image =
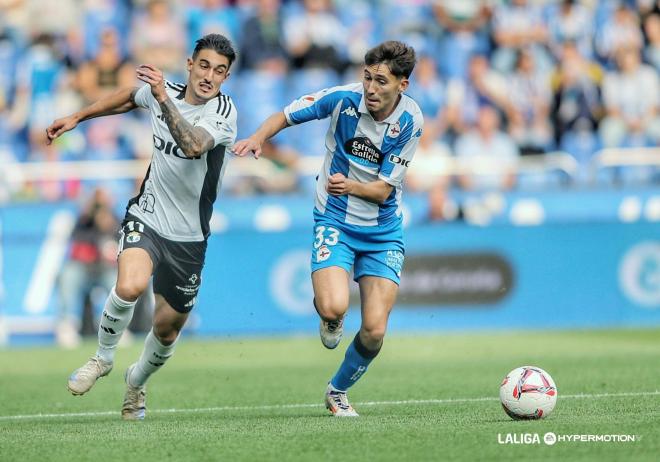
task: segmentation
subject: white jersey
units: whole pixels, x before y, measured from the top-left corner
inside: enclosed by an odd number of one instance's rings
[[[215,143],[213,148],[197,158],[188,158],[176,144],[161,113],[160,106],[151,93],[150,86],[146,85],[139,89],[135,96],[135,104],[150,111],[154,145],[151,163],[138,195],[131,199],[127,207],[128,212],[145,223],[166,239],[183,242],[204,241],[210,234],[209,225],[213,204],[217,196],[227,161],[226,148],[234,144],[236,136],[236,110],[229,96],[221,94],[202,105],[191,105],[184,101],[185,85],[166,82],[166,90],[174,104],[185,120],[195,126],[201,127],[213,136]]]

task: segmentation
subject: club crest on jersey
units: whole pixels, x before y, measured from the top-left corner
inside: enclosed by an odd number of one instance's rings
[[[318,263],[325,261],[330,257],[331,253],[331,252],[326,245],[323,245],[317,249],[316,255],[316,259]]]
[[[390,125],[389,130],[388,128],[387,136],[391,138],[397,138],[400,134],[401,133],[401,129],[399,121],[398,121],[394,124]]]
[[[197,275],[193,273],[190,277],[189,280],[192,285],[195,285],[198,280],[198,276]]]
[[[140,241],[141,237],[140,233],[136,231],[131,231],[126,237],[126,242],[131,243],[136,243]]]
[[[373,143],[369,138],[363,137],[356,137],[346,141],[344,145],[345,152],[355,158],[356,162],[366,165],[381,164],[382,160],[382,153]]]

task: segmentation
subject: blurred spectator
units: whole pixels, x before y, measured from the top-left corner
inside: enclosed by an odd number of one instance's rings
[[[489,52],[489,41],[487,27],[491,14],[490,0],[482,0],[466,1],[462,0],[434,0],[433,5],[435,16],[439,24],[444,29],[440,44],[439,62],[443,75],[447,78],[465,78],[469,59],[473,54]]]
[[[660,96],[660,86],[657,72],[651,67],[641,63],[641,52],[636,48],[626,48],[619,51],[617,55],[618,70],[613,71],[606,74],[603,85],[603,98],[606,115],[600,126],[600,135],[604,145],[608,147],[637,146],[660,140],[660,119],[658,115],[658,104]]]
[[[56,44],[56,38],[51,35],[43,34],[35,37],[28,49],[19,58],[16,80],[16,94],[14,98],[12,121],[16,127],[27,127],[30,132],[44,131],[55,111],[55,100],[58,88],[66,76],[66,69],[60,60]],[[39,148],[38,141],[32,145]]]
[[[447,92],[447,117],[448,125],[456,133],[460,134],[470,127],[476,124],[479,110],[482,106],[487,105],[493,106],[504,113],[508,112],[508,101],[506,80],[497,72],[491,69],[487,58],[482,55],[475,55],[470,59],[467,79],[453,79],[448,83]]]
[[[280,12],[281,0],[257,0],[256,10],[254,14],[247,19],[243,28],[239,57],[241,61],[241,68],[245,70],[253,70],[260,69],[275,74],[282,74],[286,71],[288,59],[283,40],[282,18]]]
[[[450,196],[449,192],[453,170],[453,164],[450,151],[447,145],[436,138],[425,129],[421,137],[413,160],[408,169],[405,182],[406,187],[409,191],[428,194],[429,208],[428,217],[430,221],[451,220],[456,219],[457,211],[457,206]]]
[[[562,48],[558,69],[553,76],[552,82],[554,98],[552,112],[554,127],[554,135],[556,145],[574,155],[584,165],[596,148],[597,141],[594,133],[601,115],[600,88],[603,77],[603,71],[597,63],[585,59],[572,42],[565,42]]]
[[[82,20],[79,4],[80,0],[66,0],[50,1],[36,0],[8,1],[1,1],[3,13],[3,19],[7,20],[14,14],[14,18],[19,20],[14,24],[20,27],[20,34],[24,34],[28,38],[43,34],[61,37],[65,36],[70,30],[80,28]],[[17,15],[19,8],[23,11]]]
[[[432,4],[429,0],[384,0],[375,2],[380,12],[380,20],[383,26],[386,37],[390,39],[399,40],[407,43],[417,50],[432,51],[431,47],[435,42],[438,35],[439,29],[434,19]]]
[[[550,74],[536,69],[533,56],[525,48],[518,51],[515,71],[509,79],[509,96],[510,100],[509,131],[521,150],[522,154],[545,152],[551,146],[552,136],[552,129],[549,118],[551,101]]]
[[[285,30],[286,45],[292,61],[292,67],[296,69],[307,68],[319,68],[332,69],[338,72],[342,72],[346,66],[346,60],[343,54],[347,40],[346,30],[332,10],[330,0],[303,0],[304,11],[300,14],[296,14],[286,21]]]
[[[644,22],[644,31],[646,36],[647,42],[644,49],[644,59],[655,68],[656,72],[660,72],[660,14],[654,13],[647,16]]]
[[[610,66],[614,65],[619,50],[629,48],[641,50],[643,46],[643,38],[639,23],[639,19],[635,12],[627,7],[624,2],[621,4],[606,21],[599,32],[596,37],[596,49],[603,62]]]
[[[132,18],[131,11],[131,0],[82,0],[84,14],[83,21],[80,27],[83,29],[84,52],[80,59],[89,59],[96,55],[100,46],[101,38],[101,33],[107,28],[111,28],[117,30],[121,39],[122,56],[128,52],[130,33],[135,30],[130,28],[136,26],[130,22]]]
[[[0,145],[6,153],[4,157],[16,159],[19,158],[24,158],[26,149],[22,145],[17,135],[22,127],[24,120],[18,121],[10,116],[16,94],[16,70],[20,52],[20,48],[14,39],[13,39],[4,31],[0,31]]]
[[[419,105],[424,117],[424,133],[433,138],[439,138],[443,136],[447,126],[447,121],[446,108],[447,104],[446,87],[443,81],[437,73],[435,61],[429,55],[420,55],[412,77],[414,83],[408,87],[407,92]]]
[[[81,93],[85,100],[85,104],[89,104],[111,93],[120,87],[130,86],[135,83],[134,67],[131,62],[122,58],[119,42],[118,31],[107,27],[101,34],[101,44],[95,57],[91,60],[84,62],[80,67],[78,73],[78,85]]]
[[[181,21],[174,14],[167,0],[149,0],[145,11],[138,13],[131,30],[132,34],[131,45],[134,60],[137,64],[148,63],[160,69],[166,74],[166,78],[176,81],[183,80],[184,69],[180,64],[185,61],[185,55],[187,47],[185,31]]]
[[[497,47],[494,51],[492,58],[493,67],[502,73],[508,73],[513,69],[517,50],[522,47],[527,47],[532,53],[539,68],[547,68],[551,66],[551,61],[546,49],[548,42],[548,31],[544,21],[540,5],[531,3],[527,0],[513,0],[499,5],[495,8],[493,22],[493,37]]]
[[[561,47],[566,41],[574,42],[582,55],[589,58],[593,57],[593,49],[592,40],[594,29],[594,20],[593,11],[581,3],[577,0],[561,0],[559,4],[551,7],[548,15],[549,44],[555,57],[559,58],[561,54]]]
[[[244,196],[258,194],[278,194],[294,192],[298,190],[298,173],[297,168],[300,155],[291,148],[271,139],[263,143],[261,159],[265,160],[258,165],[254,164],[253,159],[247,158],[232,158],[232,164],[241,164],[247,173],[244,177],[237,179],[228,178],[222,185],[233,193]]]
[[[436,138],[429,132],[425,129],[421,137],[413,160],[410,164],[406,178],[406,188],[414,192],[430,192],[434,187],[439,186],[443,189],[449,188],[452,174],[452,162],[450,149],[447,145]]]
[[[79,341],[79,333],[86,303],[98,305],[96,302],[102,303],[115,282],[117,247],[116,235],[119,229],[119,221],[113,211],[112,202],[108,193],[100,188],[95,190],[90,200],[83,208],[72,233],[69,257],[65,263],[58,278],[59,308],[56,338],[59,345],[65,347],[75,347]],[[91,311],[96,315],[101,312],[102,306],[97,306]],[[95,294],[99,289],[102,293]]]
[[[515,185],[517,164],[519,159],[519,150],[511,137],[500,129],[500,117],[497,110],[490,106],[483,106],[479,109],[477,126],[457,139],[455,150],[456,158],[461,172],[458,183],[467,191],[509,190]]]
[[[383,29],[378,13],[377,6],[373,0],[334,0],[335,7],[340,19],[346,30],[347,37],[350,37],[346,44],[346,50],[347,58],[353,68],[360,68],[363,62],[364,56],[369,49],[375,46],[382,41]]]
[[[200,5],[189,7],[187,11],[187,19],[188,37],[194,38],[189,43],[188,50],[191,54],[194,48],[195,40],[210,33],[218,33],[223,35],[235,43],[238,43],[240,32],[241,34],[239,18],[235,9],[228,0],[200,0]]]

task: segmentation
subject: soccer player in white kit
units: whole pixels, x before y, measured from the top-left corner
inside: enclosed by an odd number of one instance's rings
[[[221,93],[220,87],[227,77],[236,54],[229,40],[218,34],[209,34],[198,40],[191,58],[187,60],[188,75],[187,84],[176,84],[165,80],[160,70],[148,64],[137,67],[137,78],[147,84],[139,88],[122,89],[69,116],[54,121],[46,131],[50,142],[82,121],[101,116],[123,113],[140,107],[150,111],[154,145],[151,163],[138,195],[129,201],[120,236],[117,280],[105,304],[98,332],[98,348],[94,356],[68,378],[68,390],[75,395],[81,395],[90,390],[98,378],[105,376],[112,370],[117,343],[131,319],[136,300],[146,290],[153,274],[153,288],[156,301],[152,327],[139,360],[128,368],[125,374],[126,391],[122,408],[122,417],[127,420],[144,419],[146,410],[146,380],[172,356],[177,339],[195,302],[201,281],[213,204],[217,195],[226,164],[227,147],[233,146],[236,136],[236,110],[230,97]]]
[[[396,299],[404,252],[401,206],[402,182],[422,134],[423,118],[418,104],[405,94],[415,62],[415,51],[409,46],[399,41],[387,41],[366,52],[363,82],[330,88],[302,97],[268,118],[252,136],[235,144],[234,151],[241,156],[251,152],[258,158],[263,142],[288,126],[318,119],[331,118],[325,141],[326,151],[325,161],[317,181],[314,215],[311,265],[315,307],[321,319],[320,333],[323,346],[332,349],[339,344],[343,330],[343,320],[349,304],[349,274],[353,269],[353,278],[360,285],[362,326],[347,349],[344,360],[326,388],[325,405],[335,416],[357,416],[347,397],[347,390],[361,378],[382,346],[389,316]]]

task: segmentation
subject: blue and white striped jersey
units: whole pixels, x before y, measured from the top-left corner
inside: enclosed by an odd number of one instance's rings
[[[326,152],[324,164],[317,181],[315,206],[320,213],[345,223],[360,226],[374,226],[387,224],[401,217],[402,181],[415,152],[422,132],[423,122],[422,113],[413,99],[404,94],[391,115],[381,122],[375,121],[366,107],[363,96],[363,84],[356,83],[322,90],[314,94],[304,96],[288,105],[284,110],[288,124],[293,125],[316,119],[332,118],[325,138]],[[329,195],[325,189],[328,177],[339,172],[351,179],[364,183],[381,179],[394,187],[392,193],[383,204],[376,204],[352,195],[337,196]]]

